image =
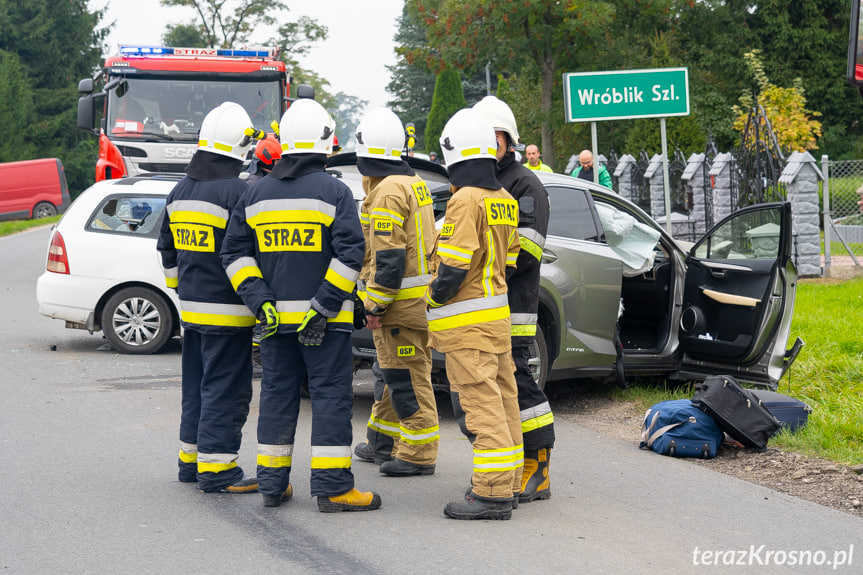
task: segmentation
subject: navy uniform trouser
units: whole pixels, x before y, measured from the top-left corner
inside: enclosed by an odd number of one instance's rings
[[[515,374],[524,445],[525,451],[534,451],[554,447],[555,437],[552,412],[546,395],[537,385],[532,375],[529,364],[530,354],[530,346],[521,344],[522,337],[517,340],[513,338],[512,356],[516,367]]]
[[[243,471],[236,463],[241,442],[243,426],[248,416],[252,392],[251,330],[228,335],[207,334],[186,328],[183,335],[182,356],[182,408],[180,430],[181,445],[179,463],[181,480],[193,481],[197,478],[199,490],[207,491],[218,490],[243,478]]]
[[[354,478],[351,470],[352,418],[353,393],[352,388],[353,366],[349,332],[327,331],[321,346],[305,346],[299,343],[296,333],[276,334],[261,341],[260,346],[263,369],[258,426],[258,444],[257,473],[260,492],[265,495],[280,495],[289,485],[295,435],[300,406],[300,391],[303,380],[307,377],[312,410],[311,451],[311,496],[331,496],[345,493],[354,487]]]

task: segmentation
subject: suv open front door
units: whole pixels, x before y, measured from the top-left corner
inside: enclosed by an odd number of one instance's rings
[[[780,202],[747,207],[724,219],[693,247],[688,256],[680,330],[680,348],[683,352],[682,367],[683,374],[730,374],[741,380],[775,388],[802,345],[802,340],[786,353],[798,273],[792,261],[792,223],[790,202]]]

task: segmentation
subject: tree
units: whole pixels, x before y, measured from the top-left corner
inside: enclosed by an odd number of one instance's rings
[[[30,0],[23,2],[12,0],[0,0],[0,51],[5,52],[1,66],[3,106],[10,105],[10,112],[3,111],[2,117],[9,130],[19,131],[18,122],[23,119],[28,123],[23,133],[11,134],[13,145],[3,146],[0,161],[31,159],[35,157],[58,157],[63,161],[67,180],[74,194],[93,182],[96,146],[91,137],[76,128],[77,98],[77,82],[84,77],[90,77],[99,64],[101,44],[108,32],[107,28],[97,29],[103,17],[103,10],[90,11],[87,0],[55,2],[48,0]],[[4,137],[3,145],[10,141]]]
[[[341,148],[351,147],[356,132],[356,128],[364,114],[368,101],[342,92],[338,92],[335,97],[337,104],[336,110],[329,110],[336,123],[336,132]]]
[[[165,33],[162,38],[164,45],[170,47],[193,47],[198,48],[203,47],[207,47],[208,43],[199,26],[192,24],[169,24]]]
[[[529,62],[538,73],[541,87],[539,106],[541,113],[541,139],[543,153],[550,165],[555,157],[552,123],[552,104],[554,88],[562,73],[565,55],[576,51],[577,47],[591,44],[599,38],[614,13],[612,4],[604,1],[580,2],[573,0],[478,0],[470,3],[457,0],[408,0],[413,9],[424,18],[428,30],[430,47],[439,53],[441,59],[463,69],[475,69],[491,62],[499,68],[524,72]]]
[[[432,103],[424,135],[427,152],[435,151],[440,157],[442,153],[439,141],[441,134],[446,123],[453,114],[467,105],[463,93],[461,80],[457,71],[451,66],[446,66],[438,75],[436,80]]]
[[[770,122],[778,143],[783,152],[802,151],[810,150],[817,147],[817,139],[821,134],[821,123],[813,118],[821,115],[805,108],[806,100],[802,83],[799,79],[795,79],[793,88],[783,88],[771,83],[764,71],[759,50],[753,50],[745,55],[747,67],[752,73],[758,85],[759,90],[755,95],[745,92],[740,99],[740,105],[733,108],[737,117],[734,125],[735,129],[742,131],[745,127],[751,110],[757,106],[761,106]],[[759,130],[767,127],[759,126]]]
[[[197,26],[201,33],[201,37],[206,41],[206,47],[218,47],[227,48],[246,41],[256,27],[274,25],[276,21],[275,13],[289,9],[282,0],[239,0],[231,2],[227,0],[161,0],[162,6],[176,6],[193,8],[199,17]]]

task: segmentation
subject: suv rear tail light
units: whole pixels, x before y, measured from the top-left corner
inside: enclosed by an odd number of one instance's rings
[[[47,271],[63,274],[69,274],[69,268],[67,254],[64,241],[61,234],[54,230],[48,252],[48,258],[46,267]]]

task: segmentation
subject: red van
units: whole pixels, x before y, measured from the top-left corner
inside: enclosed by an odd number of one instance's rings
[[[47,158],[34,160],[0,163],[0,220],[39,218],[49,217],[64,212],[71,202],[64,170],[61,160],[56,158]]]

